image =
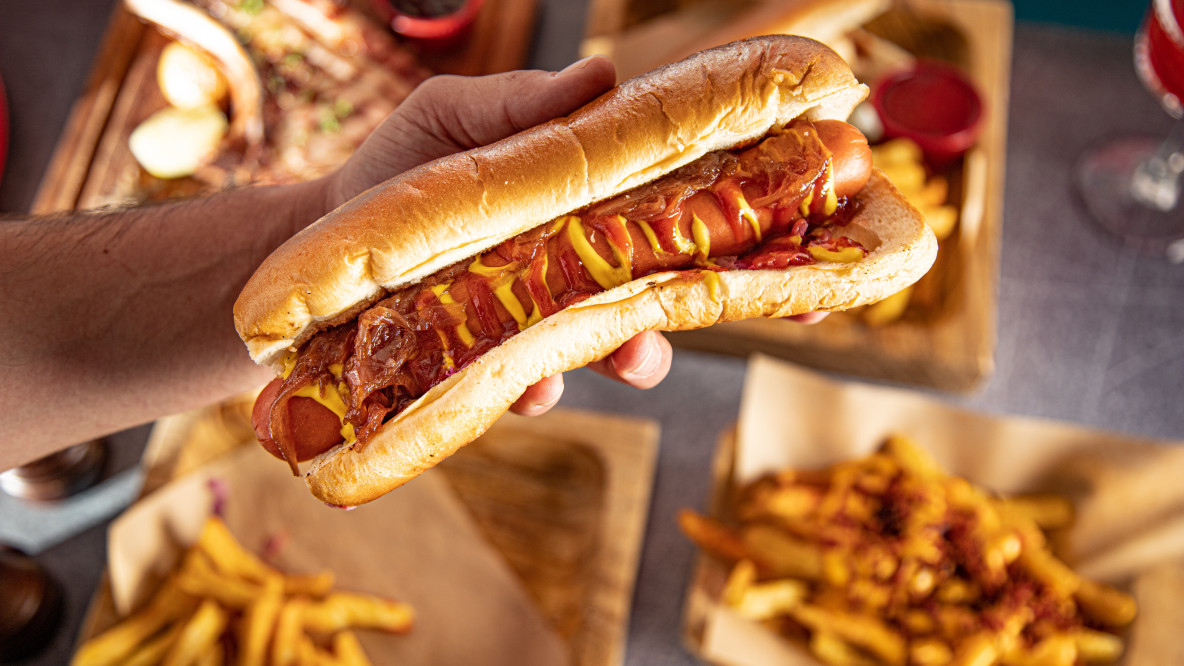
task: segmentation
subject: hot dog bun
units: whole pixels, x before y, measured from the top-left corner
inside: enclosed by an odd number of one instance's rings
[[[762,136],[772,127],[802,115],[812,119],[845,118],[867,92],[840,57],[817,42],[798,37],[774,36],[747,40],[704,52],[625,83],[567,117],[548,122],[487,147],[449,156],[411,171],[360,195],[301,232],[271,255],[246,285],[235,307],[235,324],[254,361],[276,367],[281,355],[323,328],[349,319],[384,292],[414,283],[438,270],[562,214],[652,180],[707,153]]]
[[[236,325],[255,361],[279,367],[283,356],[321,329],[350,319],[388,290],[398,289],[558,216],[649,181],[707,153],[753,140],[798,116],[815,120],[844,118],[866,93],[840,58],[820,43],[800,37],[765,36],[718,47],[629,81],[572,114],[486,147],[433,162],[366,192],[291,239],[263,264],[244,289],[235,308]],[[844,231],[870,251],[864,260],[850,264],[822,263],[784,270],[680,271],[656,274],[611,289],[541,320],[437,385],[388,422],[364,447],[338,446],[312,460],[305,476],[314,495],[332,505],[353,505],[372,500],[429,468],[484,432],[531,385],[544,377],[596,361],[642,330],[681,330],[757,316],[784,316],[818,310],[839,310],[881,299],[917,280],[932,265],[937,245],[921,217],[878,172],[859,196],[859,210]]]

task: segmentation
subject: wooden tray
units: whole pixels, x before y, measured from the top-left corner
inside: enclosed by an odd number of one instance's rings
[[[986,124],[981,139],[949,177],[953,202],[960,207],[960,225],[952,236],[942,241],[936,265],[915,289],[911,305],[902,320],[883,327],[869,327],[852,314],[833,315],[819,325],[806,327],[779,320],[758,319],[719,325],[707,329],[671,334],[671,341],[680,346],[737,355],[762,352],[824,370],[954,391],[969,391],[993,371],[996,339],[998,248],[1002,214],[1011,46],[1013,23],[1010,4],[1001,0],[902,0],[887,14],[868,25],[887,38],[914,48],[916,55],[941,57],[958,63],[969,73],[986,97]],[[686,30],[689,25],[703,25],[706,41],[727,34],[728,26],[714,22],[712,10],[689,2],[674,3],[657,0],[593,0],[585,47],[617,53],[617,58],[636,49],[613,49],[613,43],[634,45],[646,41],[631,38],[640,31]],[[668,5],[682,5],[681,20],[679,11],[668,11]],[[638,17],[656,17],[646,22]]]
[[[487,434],[438,466],[491,545],[504,556],[542,612],[570,647],[575,665],[602,666],[622,663],[627,635],[629,613],[648,511],[659,436],[654,422],[592,413],[557,409],[539,418],[504,417]],[[255,446],[248,415],[254,396],[244,396],[226,403],[161,420],[154,428],[142,460],[146,471],[143,496],[241,446]],[[81,631],[80,642],[111,625],[116,617],[108,586],[103,580]]]
[[[720,433],[712,463],[712,487],[700,510],[726,523],[732,523],[737,488],[768,472],[785,469],[815,469],[870,454],[892,433],[907,436],[930,454],[941,469],[1004,496],[1051,492],[1072,501],[1075,517],[1072,527],[1050,535],[1049,546],[1081,576],[1133,591],[1140,613],[1126,634],[1127,650],[1120,663],[1129,666],[1177,662],[1178,632],[1183,612],[1177,601],[1184,588],[1184,488],[1177,482],[1184,467],[1184,441],[1146,438],[1053,421],[972,412],[912,390],[840,381],[759,355],[750,360],[737,425]],[[730,630],[728,618],[716,614],[729,567],[700,551],[684,597],[682,636],[689,651],[705,663],[819,665],[803,649],[790,660],[767,643],[789,645],[773,632],[759,630],[720,639],[720,627]],[[770,407],[794,403],[798,409],[772,413]]]
[[[142,118],[163,105],[154,83],[154,66],[165,41],[154,27],[149,27],[117,2],[85,89],[75,102],[31,208],[34,214],[89,208],[123,202],[115,194],[114,178],[127,176],[135,165],[126,147],[128,134]],[[532,35],[537,0],[487,0],[465,44],[445,50],[433,50],[414,44],[405,44],[431,72],[476,75],[518,69],[524,65]],[[374,18],[369,0],[351,0],[361,14]]]

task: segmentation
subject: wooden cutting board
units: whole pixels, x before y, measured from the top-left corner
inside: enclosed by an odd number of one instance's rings
[[[1052,494],[1068,499],[1075,509],[1072,527],[1050,534],[1050,548],[1080,575],[1133,591],[1140,611],[1124,638],[1128,647],[1120,663],[1126,666],[1181,663],[1178,657],[1181,587],[1184,583],[1184,493],[1178,479],[1184,472],[1184,441],[1146,438],[1053,421],[973,412],[952,405],[939,397],[904,389],[840,381],[759,355],[749,362],[738,423],[720,434],[712,463],[712,489],[704,504],[708,515],[732,524],[737,490],[769,471],[817,469],[870,454],[890,435],[904,435],[925,449],[942,470],[1002,496]],[[789,658],[761,643],[785,644],[772,631],[732,634],[728,616],[717,612],[729,569],[719,561],[700,551],[684,597],[683,636],[687,649],[707,664],[822,664],[804,651]],[[721,625],[730,637],[742,636],[742,641],[721,640]],[[779,409],[790,402],[796,410]]]
[[[972,391],[993,371],[996,335],[999,236],[1002,224],[1007,115],[1013,19],[1010,3],[1000,0],[907,0],[864,27],[917,56],[952,61],[968,72],[985,97],[986,121],[980,141],[946,177],[951,185],[950,204],[960,209],[960,227],[941,243],[935,268],[915,287],[910,306],[901,320],[885,326],[869,326],[857,316],[841,313],[809,328],[782,320],[754,319],[672,334],[671,341],[680,346],[736,356],[762,352],[812,367],[845,374],[954,391]],[[622,71],[633,71],[629,58],[652,64],[656,54],[668,53],[671,41],[700,49],[718,44],[721,37],[737,38],[736,30],[755,28],[752,20],[773,3],[792,4],[783,0],[747,0],[743,3],[718,0],[592,0],[583,52],[610,53]]]
[[[489,543],[504,557],[546,619],[569,645],[575,665],[604,666],[622,663],[627,636],[630,608],[648,512],[659,437],[658,425],[651,421],[557,408],[540,417],[504,416],[489,432],[428,473],[445,477]],[[243,446],[257,446],[250,428],[250,410],[254,395],[245,395],[231,401],[161,420],[155,425],[144,455],[143,497]],[[113,624],[116,616],[106,581],[98,590],[79,642]]]
[[[112,204],[113,174],[128,174],[132,157],[126,147],[126,137],[143,116],[145,107],[160,107],[159,92],[154,89],[154,66],[165,41],[154,27],[150,27],[117,3],[110,19],[87,84],[73,106],[32,206],[34,215]],[[466,42],[441,51],[406,42],[397,47],[413,52],[427,69],[436,73],[479,75],[523,68],[532,36],[537,0],[486,0]],[[349,0],[358,11],[376,21],[369,0]]]

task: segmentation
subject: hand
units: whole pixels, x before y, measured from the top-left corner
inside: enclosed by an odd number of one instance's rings
[[[329,179],[326,189],[326,210],[331,210],[356,195],[403,172],[449,154],[482,146],[572,111],[610,88],[615,82],[615,71],[609,59],[595,56],[575,63],[560,72],[521,71],[476,78],[440,76],[425,81],[372,133],[349,161]],[[649,331],[636,336],[604,359],[589,365],[594,371],[638,388],[653,388],[669,373],[672,357],[671,345],[660,333]],[[562,375],[553,375],[528,388],[511,409],[520,415],[541,415],[557,403],[563,391]],[[822,318],[812,314],[798,317],[806,322]]]
[[[668,373],[672,360],[672,348],[666,338],[656,331],[645,331],[626,342],[606,358],[592,363],[587,366],[605,376],[642,389],[650,388],[658,384]],[[544,413],[557,403],[562,393],[563,385],[562,375],[553,375],[531,386],[512,406],[510,410],[523,415],[532,416]]]
[[[425,81],[370,135],[343,167],[331,176],[326,191],[326,210],[331,210],[360,193],[405,171],[447,155],[493,143],[512,134],[571,112],[615,85],[615,71],[611,61],[603,57],[592,57],[576,62],[560,72],[518,71],[481,77],[436,76]]]
[[[591,363],[588,367],[605,376],[642,389],[650,388],[658,384],[669,372],[672,360],[672,348],[666,338],[656,331],[646,331],[634,337],[604,359]],[[523,415],[532,416],[544,413],[557,403],[563,391],[562,375],[553,375],[528,388],[512,407],[512,411]],[[787,318],[792,321],[803,324],[815,324],[827,316],[827,312],[812,312]]]
[[[826,318],[829,312],[815,311],[792,316],[786,318],[792,321],[803,324],[815,324]]]
[[[482,146],[556,117],[565,115],[609,89],[615,82],[615,71],[610,61],[600,56],[578,62],[559,72],[521,71],[476,78],[441,76],[427,80],[372,133],[345,166],[331,177],[326,189],[327,211],[373,186],[410,169],[452,153]],[[638,388],[649,388],[660,382],[669,371],[672,355],[670,344],[657,332],[645,332],[630,340],[606,358],[589,365],[598,372]],[[523,415],[541,415],[559,401],[563,388],[562,375],[554,375],[528,388],[511,409]]]

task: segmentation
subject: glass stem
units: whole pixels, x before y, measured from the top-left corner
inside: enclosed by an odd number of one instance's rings
[[[1131,192],[1136,201],[1153,208],[1166,212],[1175,209],[1181,194],[1181,175],[1184,171],[1184,119],[1177,119],[1171,130],[1154,155],[1139,165],[1133,176],[1131,184]]]

